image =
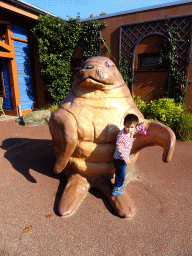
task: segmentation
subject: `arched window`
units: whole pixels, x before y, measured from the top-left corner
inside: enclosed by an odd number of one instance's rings
[[[149,102],[165,95],[165,93],[167,90],[167,84],[169,72],[165,64],[161,66],[158,65],[160,55],[159,51],[160,47],[159,42],[164,36],[157,34],[153,34],[147,36],[140,41],[138,43],[135,48],[134,57],[134,70],[133,89],[133,93],[137,96],[141,96],[141,99],[147,102]]]

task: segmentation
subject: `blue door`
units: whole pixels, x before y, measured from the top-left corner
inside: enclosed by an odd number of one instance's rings
[[[3,109],[6,110],[13,110],[12,98],[11,91],[10,80],[9,75],[8,62],[7,60],[3,60],[2,70],[3,72],[3,76],[5,91],[6,97],[3,102]]]
[[[33,109],[34,107],[34,102],[32,86],[32,77],[31,72],[30,57],[29,46],[27,42],[23,42],[15,40],[14,39],[14,44],[16,60],[17,70],[19,89],[20,99],[21,111],[26,110]],[[14,25],[12,25],[13,36],[22,39],[28,39],[27,31],[28,30],[21,27]]]

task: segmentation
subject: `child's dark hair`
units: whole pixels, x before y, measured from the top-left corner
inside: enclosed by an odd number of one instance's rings
[[[139,122],[139,120],[137,116],[133,114],[129,114],[125,116],[124,121],[124,125],[128,122],[130,124],[134,123],[138,124]]]

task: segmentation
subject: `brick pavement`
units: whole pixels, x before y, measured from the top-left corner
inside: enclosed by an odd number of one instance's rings
[[[26,127],[15,125],[13,120],[0,122],[0,242],[0,255],[19,255],[60,256],[87,255],[105,255],[109,256],[114,255],[120,256],[129,255],[161,255],[192,255],[192,154],[192,144],[177,141],[173,158],[171,162],[167,164],[162,162],[162,149],[158,147],[149,147],[141,151],[138,161],[129,174],[130,181],[127,187],[136,207],[136,212],[133,218],[128,220],[115,216],[107,201],[97,190],[93,190],[88,194],[75,214],[67,218],[62,218],[57,215],[56,205],[65,182],[64,176],[53,174],[52,169],[55,159],[52,146],[51,137],[47,126],[39,127]],[[27,233],[22,232],[26,227],[30,227]]]

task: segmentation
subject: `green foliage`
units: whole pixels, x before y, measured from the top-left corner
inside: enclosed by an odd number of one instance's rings
[[[52,104],[54,105],[50,105],[49,109],[51,112],[52,113],[58,108],[58,104]]]
[[[184,97],[186,89],[185,90],[185,85],[187,80],[185,72],[178,72],[177,68],[178,62],[178,58],[177,49],[178,43],[182,41],[176,28],[172,27],[168,29],[166,34],[165,34],[167,38],[164,38],[159,42],[160,46],[160,57],[159,61],[158,66],[166,65],[169,69],[170,74],[173,80],[174,84],[175,85],[170,88],[169,96],[170,98],[174,98],[176,102],[180,102],[184,104]]]
[[[176,28],[172,27],[170,28],[169,28],[165,34],[165,38],[159,41],[160,49],[160,55],[159,62],[156,68],[161,67],[167,67],[169,70],[171,78],[172,83],[173,81],[173,86],[171,86],[169,93],[169,98],[174,98],[175,102],[184,104],[185,99],[184,98],[186,91],[185,84],[186,86],[187,78],[185,72],[179,72],[178,69],[178,57],[177,48],[180,43],[182,43],[183,40],[180,39],[180,36]],[[125,59],[121,57],[120,61],[119,62],[118,68],[124,79],[127,85],[132,81],[132,69],[129,64],[129,62]],[[133,54],[130,54],[129,58],[131,58]],[[164,96],[167,96],[167,92],[166,95]]]
[[[105,41],[105,39],[101,37],[101,30],[105,28],[107,25],[104,21],[101,25],[98,20],[90,20],[92,21],[85,22],[82,27],[80,38],[80,41],[83,46],[83,52],[82,50],[83,56],[83,61],[84,61],[89,58],[102,55],[100,50],[102,42],[103,43],[104,43],[108,51],[110,51],[109,47],[108,46]]]
[[[120,58],[118,66],[118,69],[122,76],[124,80],[127,85],[132,81],[131,77],[132,73],[132,68],[130,68],[127,60],[122,58]]]
[[[85,48],[83,51],[83,58],[84,60],[91,57],[100,55],[100,46],[103,42],[106,46],[108,50],[109,49],[108,45],[105,43],[105,39],[100,37],[100,30],[106,27],[106,23],[100,24],[98,20],[94,20],[86,22],[82,26],[79,15],[76,19],[69,18],[68,16],[69,20],[67,21],[57,17],[52,18],[48,15],[44,16],[40,15],[37,25],[32,29],[32,33],[38,42],[38,50],[39,60],[43,66],[41,73],[48,85],[48,93],[46,97],[51,103],[60,103],[65,97],[68,93],[71,87],[72,83],[72,75],[73,75],[71,63],[75,53],[75,48],[81,41]]]
[[[176,103],[174,99],[168,98],[161,98],[157,100],[152,101],[149,103],[142,101],[140,97],[136,97],[134,96],[133,98],[137,106],[143,114],[145,118],[150,120],[157,121],[161,122],[168,126],[176,133],[177,137],[180,137],[179,132],[180,126],[182,122],[182,115],[184,112],[184,107],[182,103]]]
[[[57,104],[49,104],[44,107],[39,110],[48,110],[46,109],[50,110],[51,114],[52,113],[60,106]]]
[[[146,119],[148,109],[148,105],[145,101],[141,100],[141,96],[138,96],[136,97],[133,92],[132,96],[134,101],[139,109],[145,117]]]
[[[99,14],[100,16],[108,14],[105,12],[103,12]]]
[[[178,133],[179,124],[181,123],[181,116],[184,111],[184,108],[182,104],[180,103],[176,103],[174,99],[166,98],[162,98],[160,99],[155,101],[151,101],[149,104],[147,111],[147,115],[149,118],[150,119],[155,121],[159,121],[165,124],[171,128],[177,135]]]
[[[192,114],[190,113],[184,112],[181,117],[181,122],[180,127],[178,133],[180,138],[184,141],[188,142],[192,142]]]
[[[36,26],[32,30],[33,35],[37,39],[38,43],[38,50],[39,60],[43,65],[42,69],[41,74],[45,76],[48,83],[48,98],[52,103],[61,102],[69,91],[71,86],[72,80],[72,73],[71,60],[75,52],[75,48],[78,43],[79,37],[81,30],[81,23],[79,22],[79,18],[75,19],[70,19],[67,21],[57,17],[52,18],[48,15],[44,16],[40,14],[39,20]]]

